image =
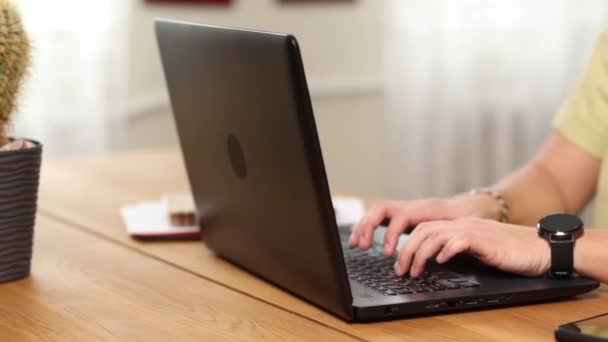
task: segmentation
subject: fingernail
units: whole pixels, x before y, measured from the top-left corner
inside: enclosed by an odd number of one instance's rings
[[[395,273],[397,273],[399,276],[401,272],[401,269],[398,261],[396,261],[394,265],[394,269]]]
[[[390,244],[386,244],[384,248],[384,254],[385,256],[389,256],[391,251],[391,246]]]
[[[438,263],[442,263],[443,261],[443,253],[440,252],[435,258],[435,261]]]
[[[349,239],[349,244],[352,245],[355,243],[355,234],[353,233],[351,233],[351,235]]]

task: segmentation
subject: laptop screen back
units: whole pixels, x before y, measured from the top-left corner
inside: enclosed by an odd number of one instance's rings
[[[205,243],[219,255],[264,278],[346,319],[352,318],[352,299],[344,265],[313,115],[297,43],[293,37],[286,35],[157,20],[156,31],[176,124],[194,198],[200,216]]]

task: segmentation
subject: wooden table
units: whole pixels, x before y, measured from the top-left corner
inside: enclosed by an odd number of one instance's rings
[[[128,237],[118,215],[119,208],[128,203],[158,198],[161,193],[187,190],[187,181],[179,153],[174,150],[118,153],[104,157],[45,162],[40,193],[40,213],[37,226],[32,276],[24,280],[0,286],[0,337],[53,339],[76,340],[277,340],[312,340],[323,338],[329,341],[350,340],[378,341],[431,340],[466,341],[476,340],[497,341],[552,340],[553,327],[562,323],[608,311],[608,292],[605,287],[573,300],[508,308],[406,319],[377,323],[349,324],[219,259],[199,241],[183,242],[139,242]]]

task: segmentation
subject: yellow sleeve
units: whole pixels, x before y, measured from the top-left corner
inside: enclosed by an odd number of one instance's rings
[[[604,155],[608,146],[608,29],[600,35],[595,47],[590,61],[584,73],[562,106],[554,119],[553,124],[556,130],[565,138],[600,160]]]

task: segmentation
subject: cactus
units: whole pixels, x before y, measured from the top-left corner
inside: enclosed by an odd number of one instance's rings
[[[12,1],[13,0],[0,0],[0,146],[4,146],[8,142],[7,133],[11,123],[11,116],[15,109],[17,96],[21,87],[21,84],[30,61],[29,55],[30,45],[28,37],[23,27],[19,13]]]

